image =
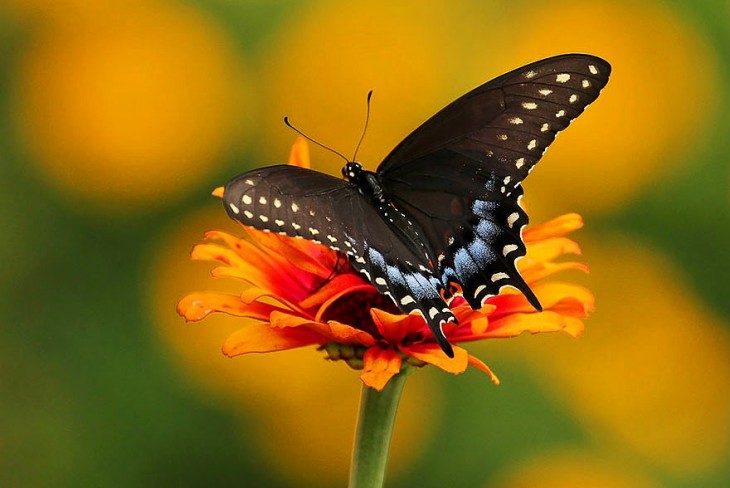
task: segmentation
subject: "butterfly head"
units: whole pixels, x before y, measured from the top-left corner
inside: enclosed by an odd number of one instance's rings
[[[361,179],[363,173],[363,169],[360,163],[355,161],[351,161],[346,163],[342,170],[342,176],[351,182],[356,183]]]

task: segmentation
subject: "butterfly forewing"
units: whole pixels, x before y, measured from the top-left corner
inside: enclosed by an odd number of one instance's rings
[[[566,128],[598,95],[607,82],[611,69],[609,64],[597,57],[577,54],[569,54],[542,60],[512,71],[480,86],[453,102],[415,130],[388,155],[378,168],[378,172],[385,178],[408,172],[426,157],[444,149],[464,156],[479,163],[475,168],[487,169],[500,176],[510,176],[514,185],[522,180],[540,158],[558,132]],[[433,157],[427,161],[438,163]],[[447,171],[442,165],[440,173]]]

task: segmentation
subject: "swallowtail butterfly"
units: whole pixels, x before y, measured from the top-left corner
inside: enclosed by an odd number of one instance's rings
[[[538,61],[497,77],[455,100],[416,129],[391,151],[374,173],[366,170],[355,160],[344,165],[341,179],[312,170],[286,165],[271,166],[247,172],[231,180],[224,189],[224,205],[230,217],[247,226],[315,241],[347,254],[351,263],[382,293],[389,295],[402,312],[421,314],[444,352],[453,358],[453,351],[442,330],[443,323],[456,320],[448,305],[449,298],[460,293],[472,308],[478,309],[504,286],[512,286],[521,292],[537,311],[542,307],[516,268],[516,261],[527,253],[521,234],[529,218],[520,205],[523,190],[521,184],[560,131],[564,129],[596,99],[608,80],[611,68],[606,61],[588,54],[566,54]]]

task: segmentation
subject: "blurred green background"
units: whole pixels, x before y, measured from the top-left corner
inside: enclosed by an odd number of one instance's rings
[[[236,287],[208,277],[209,264],[189,261],[189,249],[211,228],[235,229],[210,191],[235,174],[257,166],[284,162],[295,135],[280,122],[284,115],[313,136],[349,155],[361,131],[366,90],[375,89],[370,127],[359,157],[371,170],[412,128],[457,96],[503,72],[548,55],[578,51],[600,55],[611,62],[615,73],[601,97],[554,145],[525,185],[533,223],[571,210],[583,214],[587,227],[577,235],[593,273],[565,277],[588,285],[597,297],[597,310],[578,341],[561,335],[522,337],[470,346],[503,379],[499,388],[473,371],[456,378],[428,368],[410,378],[399,415],[388,486],[565,487],[730,487],[730,199],[730,117],[727,76],[730,69],[730,4],[725,1],[528,1],[370,2],[226,0],[0,0],[0,487],[141,486],[333,487],[345,484],[359,392],[358,374],[310,349],[227,360],[219,353],[223,338],[242,324],[225,316],[187,325],[175,312],[176,301],[190,291]],[[313,148],[313,167],[339,174],[339,159]]]

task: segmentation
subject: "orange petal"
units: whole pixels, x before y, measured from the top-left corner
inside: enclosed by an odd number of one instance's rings
[[[368,333],[348,325],[335,321],[329,321],[325,323],[290,314],[278,312],[272,312],[271,317],[271,327],[283,329],[288,328],[303,328],[318,334],[323,338],[324,342],[333,342],[341,344],[346,344],[370,346],[375,345],[375,339]]]
[[[392,314],[376,308],[371,308],[370,313],[380,333],[388,342],[396,344],[401,342],[405,337],[409,335],[423,332],[427,326],[425,321],[420,315],[414,314]]]
[[[310,163],[309,148],[306,139],[300,136],[295,141],[290,152],[288,164],[304,168],[310,168]]]
[[[305,328],[274,329],[266,323],[262,324],[252,324],[234,333],[225,340],[221,350],[226,356],[233,357],[241,354],[271,352],[313,345],[319,345],[327,343],[321,336]]]
[[[464,372],[468,365],[468,355],[467,351],[459,347],[453,347],[455,358],[448,358],[444,352],[434,343],[418,343],[407,346],[401,346],[400,348],[405,354],[438,367],[443,370],[455,374],[459,374]]]
[[[500,381],[499,379],[486,364],[479,359],[469,354],[468,361],[468,365],[475,367],[480,370],[487,374],[495,385],[499,385]]]
[[[401,356],[395,351],[391,349],[385,349],[378,347],[371,347],[366,350],[363,359],[363,371],[360,377],[364,384],[381,392],[392,377],[399,373],[402,362]]]
[[[531,288],[538,298],[544,310],[550,310],[577,317],[585,317],[594,307],[594,298],[591,292],[584,287],[568,283],[556,282],[545,282],[534,284]],[[522,294],[510,291],[489,299],[490,304],[496,305],[496,310],[490,316],[490,321],[503,316],[518,313],[532,313],[536,312]]]
[[[522,236],[525,242],[529,244],[533,242],[550,238],[563,236],[583,227],[583,221],[581,215],[574,213],[570,213],[555,218],[539,225],[525,229]]]
[[[221,292],[196,292],[188,295],[179,302],[177,308],[178,313],[190,321],[200,321],[212,313],[219,312],[235,316],[252,318],[262,320],[268,320],[272,312],[287,310],[272,304],[249,300],[245,297]]]
[[[557,273],[568,270],[578,270],[588,274],[589,270],[587,264],[576,262],[568,262],[554,263],[548,262],[546,263],[538,263],[523,270],[521,270],[521,274],[524,280],[528,283],[534,283]]]
[[[212,191],[211,195],[221,199],[223,199],[224,195],[224,187],[222,186],[218,187],[217,187]]]
[[[177,305],[177,312],[188,321],[198,321],[203,319],[212,313],[217,312],[223,312],[238,316],[246,316],[248,305],[243,303],[238,295],[214,292],[194,292],[184,297]]]
[[[580,255],[581,251],[580,246],[572,239],[565,237],[555,237],[538,241],[531,243],[528,249],[527,255],[522,261],[552,261],[561,256],[568,254]]]
[[[489,329],[486,333],[482,334],[480,338],[504,338],[513,337],[526,332],[534,334],[538,333],[562,331],[573,337],[579,336],[582,332],[584,327],[583,323],[580,319],[563,315],[552,311],[545,311],[538,313],[519,313],[503,317],[490,323]]]

